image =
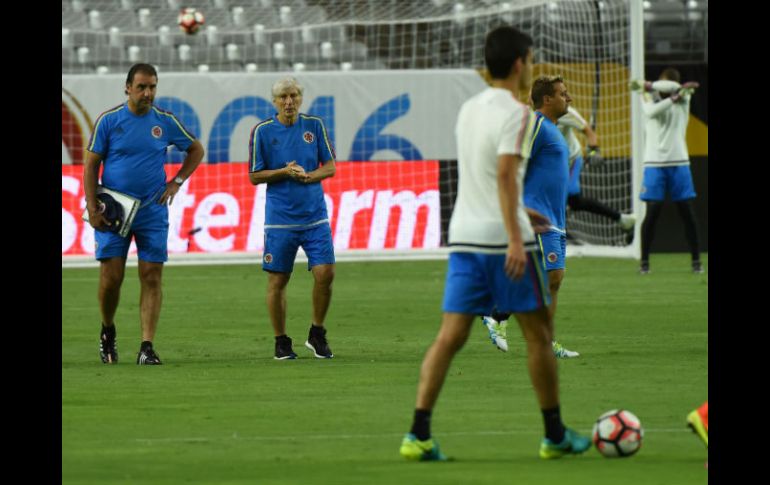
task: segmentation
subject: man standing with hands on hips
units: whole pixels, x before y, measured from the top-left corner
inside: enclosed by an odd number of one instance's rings
[[[84,169],[84,188],[89,222],[95,230],[95,258],[101,262],[98,296],[102,321],[100,340],[100,355],[103,363],[118,363],[114,317],[117,310],[129,247],[133,236],[136,241],[140,284],[140,313],[142,340],[137,358],[138,365],[158,365],[162,363],[153,346],[162,300],[161,282],[163,265],[168,258],[167,246],[168,232],[168,207],[184,182],[195,170],[204,156],[204,148],[173,114],[153,106],[158,80],[157,72],[152,65],[139,63],[130,67],[125,84],[127,101],[103,113],[98,117],[88,146]],[[109,230],[111,222],[106,219],[97,196],[97,183],[101,164],[105,166],[101,181],[104,187],[139,199],[140,205],[129,231],[125,237]],[[188,153],[175,178],[167,182],[164,167],[167,149],[171,144]]]

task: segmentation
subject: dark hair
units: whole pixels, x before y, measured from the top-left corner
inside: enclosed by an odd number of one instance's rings
[[[137,72],[140,72],[150,76],[158,77],[156,69],[152,65],[144,63],[137,63],[132,66],[127,74],[126,85],[132,85],[134,77]],[[125,94],[128,94],[128,91],[125,91]]]
[[[669,80],[677,82],[681,82],[681,78],[680,74],[678,70],[672,67],[668,67],[661,73],[661,77],[665,77],[668,81]]]
[[[533,83],[531,93],[532,105],[537,109],[541,107],[545,96],[553,96],[555,93],[555,84],[564,82],[563,77],[561,76],[539,76]]]
[[[505,79],[510,73],[512,67],[516,60],[520,58],[525,61],[529,50],[533,43],[532,37],[511,26],[501,26],[490,31],[486,38],[484,49],[484,56],[486,65],[490,74],[493,79]]]

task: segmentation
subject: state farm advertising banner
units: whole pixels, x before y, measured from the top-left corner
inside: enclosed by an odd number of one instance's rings
[[[322,118],[340,160],[451,160],[457,158],[454,137],[455,120],[463,102],[487,86],[475,70],[419,70],[292,73],[304,87],[303,103],[299,110]],[[155,105],[172,112],[203,144],[206,151],[204,162],[217,163],[248,160],[248,139],[251,127],[275,113],[271,93],[273,83],[288,75],[273,73],[159,73]],[[125,73],[106,75],[62,75],[62,164],[80,164],[95,121],[101,113],[124,102]],[[169,162],[180,163],[184,156],[173,148],[169,154]]]
[[[336,176],[322,181],[336,249],[383,249],[436,248],[440,246],[441,223],[439,189],[439,163],[435,161],[391,161],[387,162],[337,162]],[[247,163],[202,164],[180,190],[169,209],[169,224],[168,253],[210,253],[262,251],[263,243],[266,184],[254,186],[249,182]],[[62,165],[62,255],[88,255],[94,253],[94,230],[81,219],[85,204],[82,182],[82,165]],[[179,166],[168,164],[165,169],[170,178],[178,171]],[[136,253],[133,243],[130,253]]]

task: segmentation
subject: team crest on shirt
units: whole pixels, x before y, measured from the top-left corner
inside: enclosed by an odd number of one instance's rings
[[[311,132],[307,131],[303,134],[303,138],[305,142],[309,144],[313,142],[314,140],[314,136]]]
[[[553,263],[557,262],[558,258],[558,256],[553,252],[549,252],[547,256],[547,260],[551,263]]]
[[[269,264],[272,263],[273,259],[273,257],[271,253],[266,253],[263,258],[265,263]]]
[[[163,132],[162,131],[161,127],[156,125],[151,129],[151,133],[153,137],[157,139],[161,137]]]

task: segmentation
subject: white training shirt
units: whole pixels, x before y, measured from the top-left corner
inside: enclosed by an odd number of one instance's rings
[[[667,98],[662,100],[657,96],[645,93],[642,98],[642,106],[645,117],[645,144],[644,167],[660,167],[686,165],[690,165],[686,139],[686,132],[689,116],[691,95],[684,95],[678,104]]]
[[[534,123],[534,115],[528,106],[515,99],[509,90],[490,87],[467,100],[460,109],[455,130],[458,158],[458,183],[457,196],[449,226],[449,239],[450,251],[459,251],[496,254],[505,254],[509,239],[503,219],[498,193],[498,156],[504,154],[520,155],[523,159],[519,165],[517,178],[518,190],[518,208],[517,217],[522,239],[527,250],[536,249],[535,236],[523,203],[523,181],[531,146],[531,134]]]
[[[568,107],[568,113],[559,118],[557,122],[557,126],[566,140],[569,148],[569,158],[570,166],[577,157],[582,155],[582,147],[575,132],[582,132],[588,124],[586,120],[582,117],[578,111],[571,107]]]

